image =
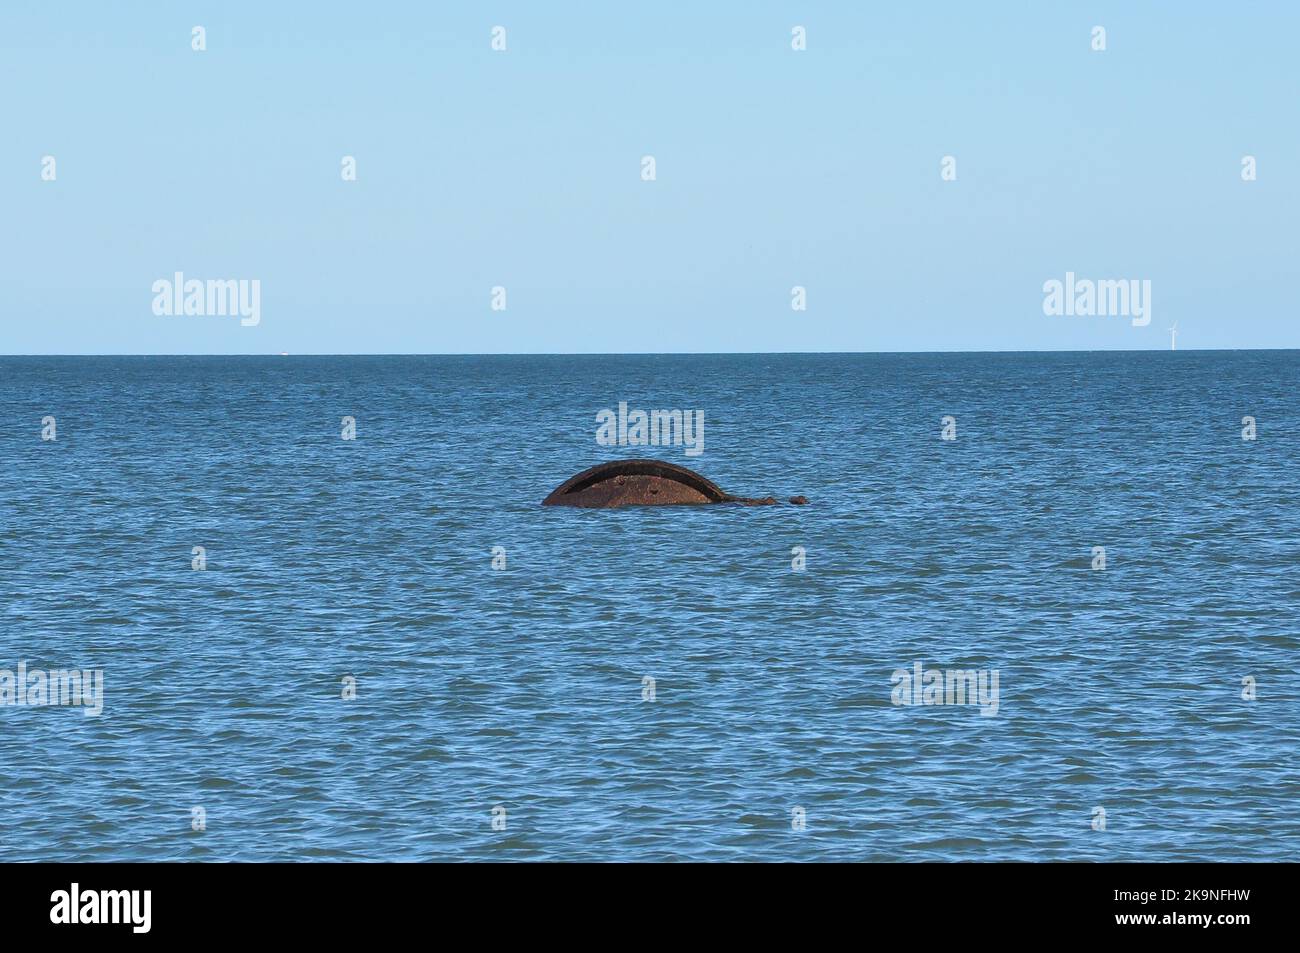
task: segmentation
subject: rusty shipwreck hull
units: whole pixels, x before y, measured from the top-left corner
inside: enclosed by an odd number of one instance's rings
[[[632,505],[690,505],[724,503],[747,505],[769,505],[778,503],[774,497],[752,498],[735,496],[726,492],[706,478],[685,467],[659,460],[621,460],[601,464],[577,474],[565,481],[543,500],[543,506],[570,506],[586,508],[607,508]],[[805,503],[804,497],[793,497],[791,503]]]

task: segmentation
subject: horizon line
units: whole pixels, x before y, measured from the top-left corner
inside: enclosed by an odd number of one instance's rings
[[[0,358],[50,358],[105,357],[158,358],[183,357],[245,357],[258,358],[281,357],[573,357],[772,356],[806,355],[811,356],[840,355],[852,356],[873,355],[988,354],[1106,354],[1195,352],[1202,353],[1234,353],[1240,351],[1284,352],[1300,350],[1300,347],[1189,348],[1180,349],[1146,348],[1059,349],[981,349],[977,350],[785,351],[666,351],[644,352],[574,352],[552,351],[537,352],[511,351],[487,352],[323,352],[308,351],[298,352],[110,352],[2,353]]]

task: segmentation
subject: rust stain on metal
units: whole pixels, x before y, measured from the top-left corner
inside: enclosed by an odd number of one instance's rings
[[[609,508],[628,505],[688,505],[718,503],[732,503],[744,505],[772,505],[778,503],[774,497],[752,498],[735,496],[724,491],[710,480],[685,467],[659,460],[619,460],[598,465],[573,476],[554,490],[542,503],[546,506],[570,506],[588,508]],[[790,502],[801,504],[808,502],[802,497],[793,497]]]

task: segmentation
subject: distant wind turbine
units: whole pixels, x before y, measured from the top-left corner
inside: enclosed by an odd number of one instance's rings
[[[1171,334],[1171,350],[1176,350],[1176,340],[1177,324],[1176,322],[1168,329]]]

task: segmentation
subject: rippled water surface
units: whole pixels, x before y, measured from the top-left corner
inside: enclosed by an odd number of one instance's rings
[[[1300,429],[1298,352],[1077,354],[495,357],[0,358],[0,669],[103,668],[104,710],[95,718],[74,707],[0,706],[0,859],[710,859],[975,860],[1300,859]],[[655,455],[692,467],[736,494],[809,497],[809,506],[571,510],[537,505],[564,478],[605,458]],[[595,414],[623,400],[634,408],[703,410],[706,452],[597,446]],[[999,705],[892,705],[895,669],[997,670]],[[957,441],[940,440],[942,416],[956,418]],[[40,440],[44,416],[56,417],[57,440]],[[357,440],[339,439],[346,415],[357,418]],[[1258,440],[1241,439],[1245,415],[1257,418]],[[193,546],[206,547],[207,570],[191,569]],[[1106,570],[1093,570],[1093,546],[1106,546]],[[356,699],[341,698],[344,676],[356,677]],[[506,569],[492,569],[493,546],[506,548]],[[793,547],[805,548],[805,571],[792,571]]]

